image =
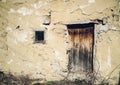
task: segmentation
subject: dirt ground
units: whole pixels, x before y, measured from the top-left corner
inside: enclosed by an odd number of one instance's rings
[[[20,76],[15,77],[15,76],[10,73],[7,74],[1,71],[0,72],[0,85],[112,85],[108,83],[94,84],[90,82],[86,82],[85,80],[79,80],[71,81],[67,80],[55,81],[47,81],[44,83],[39,83],[41,79],[31,79],[27,76],[22,75]],[[118,85],[120,85],[120,81],[117,83],[119,84],[115,84]]]
[[[77,80],[74,82],[69,81],[65,80],[59,81],[47,81],[44,83],[38,83],[37,81],[41,80],[39,79],[31,79],[27,76],[23,76],[23,75],[15,77],[15,76],[10,73],[8,74],[3,73],[5,72],[0,71],[0,85],[92,85],[90,84],[89,84],[84,81],[77,81]]]

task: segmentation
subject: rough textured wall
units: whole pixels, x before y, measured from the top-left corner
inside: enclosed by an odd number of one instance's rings
[[[7,33],[6,28],[8,24],[8,20],[6,16],[8,16],[7,11],[3,9],[3,7],[4,6],[0,5],[0,65],[1,69],[0,67],[1,70],[3,66],[4,68],[4,63],[5,63],[7,56],[6,58],[7,54],[7,51],[8,49],[6,41],[7,43],[7,37],[6,39]]]
[[[8,72],[9,71],[15,74],[15,75],[19,75],[23,74],[28,75],[33,78],[39,78],[39,77],[44,79],[51,80],[63,79],[67,74],[68,56],[66,53],[66,49],[69,48],[66,42],[67,42],[66,33],[67,32],[65,24],[68,23],[78,23],[77,20],[81,23],[86,23],[90,21],[94,21],[98,19],[102,20],[107,18],[107,24],[104,25],[100,24],[96,24],[95,26],[96,30],[95,43],[95,69],[100,72],[102,76],[105,76],[111,73],[120,63],[119,64],[120,56],[119,48],[120,38],[120,28],[118,17],[119,19],[119,1],[115,0],[60,0],[13,0],[0,0],[0,58],[0,69],[1,69]],[[35,44],[34,41],[34,32],[37,30],[44,30],[45,32],[45,36],[46,44],[39,44],[41,43]],[[112,74],[114,76],[118,75],[119,67]],[[50,23],[48,22],[52,23],[49,25],[44,25],[41,23]],[[71,76],[76,78],[76,75]]]

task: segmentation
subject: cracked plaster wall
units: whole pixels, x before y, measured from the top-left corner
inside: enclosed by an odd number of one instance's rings
[[[29,0],[31,1],[25,0],[0,0],[0,58],[0,69],[4,71],[9,71],[15,74],[15,75],[19,75],[23,74],[28,75],[33,78],[41,78],[49,80],[57,80],[62,79],[67,75],[66,71],[67,71],[68,56],[66,53],[67,46],[66,39],[66,28],[65,24],[74,21],[86,22],[90,20],[94,21],[94,20],[98,19],[102,20],[103,18],[107,18],[107,23],[104,25],[100,24],[96,24],[95,27],[95,54],[94,52],[95,58],[95,70],[100,72],[102,76],[105,76],[111,73],[111,71],[119,65],[120,55],[119,49],[120,45],[120,26],[118,18],[120,18],[116,16],[119,15],[119,1],[115,0],[76,0],[78,1],[72,0]],[[45,36],[46,44],[39,44],[41,43],[35,44],[34,41],[34,31],[36,30],[44,30],[45,32]],[[45,15],[51,15],[50,18],[50,25],[42,25],[45,21],[43,20]],[[112,74],[111,76],[115,78],[114,82],[117,82],[119,67]]]

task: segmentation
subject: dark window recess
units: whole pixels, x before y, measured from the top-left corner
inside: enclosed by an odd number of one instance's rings
[[[44,31],[35,31],[35,43],[44,43],[45,42],[44,37]]]

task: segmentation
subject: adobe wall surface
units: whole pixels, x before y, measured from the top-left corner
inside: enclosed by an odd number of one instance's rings
[[[107,17],[107,21],[104,26],[101,23],[95,24],[95,30],[94,63],[94,67],[96,72],[98,72],[102,79],[106,79],[109,77],[113,79],[109,80],[114,83],[118,82],[118,76],[120,69],[120,53],[119,49],[120,45],[120,19],[119,21],[120,15],[120,2],[116,0],[28,0],[0,0],[0,69],[7,72],[11,72],[15,74],[16,75],[28,75],[32,78],[42,78],[48,80],[60,80],[67,76],[68,55],[66,54],[66,50],[69,48],[66,42],[67,42],[68,38],[66,36],[67,29],[65,24],[80,22],[81,23],[89,23],[89,21],[93,21],[106,19]],[[34,43],[34,32],[37,30],[44,30],[45,32],[45,39],[46,43],[45,44],[39,43]],[[46,22],[50,22],[50,25],[43,25],[43,23],[48,23]]]

